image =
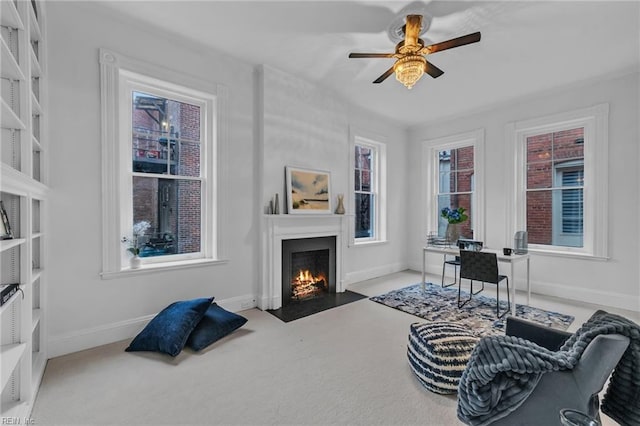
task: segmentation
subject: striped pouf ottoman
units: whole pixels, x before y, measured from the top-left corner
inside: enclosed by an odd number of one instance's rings
[[[413,323],[410,327],[408,346],[408,358],[409,364],[421,384],[430,391],[441,394],[449,394],[456,393],[462,373],[479,338],[475,336],[463,326],[454,323],[444,322],[434,322],[432,323]]]

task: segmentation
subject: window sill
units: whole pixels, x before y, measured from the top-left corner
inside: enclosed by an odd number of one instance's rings
[[[352,244],[353,247],[365,247],[379,245],[387,244],[388,240],[384,239],[386,240],[378,240],[358,241],[353,241]]]
[[[562,257],[575,259],[579,259],[601,261],[607,261],[611,258],[604,256],[600,256],[586,253],[582,253],[563,251],[555,250],[535,249],[529,248],[528,250],[529,254],[539,255],[553,257]]]
[[[195,260],[186,260],[171,262],[156,263],[143,265],[138,269],[132,269],[128,268],[113,272],[102,272],[100,277],[104,280],[123,278],[161,272],[199,267],[209,266],[228,263],[228,260],[224,259],[197,259]]]

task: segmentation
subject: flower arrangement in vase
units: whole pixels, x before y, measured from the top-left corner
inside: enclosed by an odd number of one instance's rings
[[[136,269],[140,267],[141,261],[139,256],[141,248],[140,243],[140,239],[151,226],[150,222],[146,221],[140,221],[133,225],[133,231],[132,238],[125,237],[121,238],[123,243],[129,243],[128,251],[134,255],[131,259],[131,268]]]
[[[464,222],[468,220],[468,215],[465,214],[466,209],[462,207],[452,209],[448,207],[444,207],[441,211],[441,216],[447,220],[448,224],[446,232],[446,238],[449,243],[456,243],[460,237],[460,233],[459,224]]]

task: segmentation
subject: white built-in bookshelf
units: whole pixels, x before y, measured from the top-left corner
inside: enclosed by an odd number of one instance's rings
[[[0,13],[1,83],[0,196],[11,227],[13,238],[0,240],[0,279],[2,284],[19,283],[21,289],[0,307],[0,383],[1,387],[0,418],[28,418],[47,362],[46,344],[47,242],[47,152],[49,148],[45,130],[47,120],[46,97],[47,93],[46,80],[45,2],[32,0],[2,0]]]

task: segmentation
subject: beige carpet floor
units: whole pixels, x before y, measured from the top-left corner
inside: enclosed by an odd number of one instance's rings
[[[184,350],[176,359],[152,353],[125,353],[126,340],[49,360],[31,417],[39,425],[303,425],[307,424],[330,425],[451,425],[462,424],[456,419],[456,396],[442,396],[424,390],[414,377],[407,363],[406,348],[409,325],[421,319],[369,300],[365,299],[287,323],[255,308],[241,313],[249,319],[244,327],[200,353]],[[420,274],[408,271],[350,286],[351,290],[370,296],[418,282]],[[575,315],[576,319],[570,330],[577,327],[597,308],[568,304],[557,300],[540,301],[541,307]]]

